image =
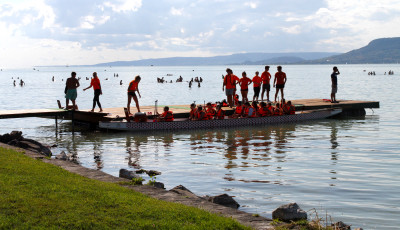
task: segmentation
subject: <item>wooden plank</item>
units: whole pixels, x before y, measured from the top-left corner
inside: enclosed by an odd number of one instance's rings
[[[61,109],[25,109],[23,110],[0,110],[0,119],[15,118],[35,117],[41,117],[60,116],[67,115],[69,112],[65,110]]]

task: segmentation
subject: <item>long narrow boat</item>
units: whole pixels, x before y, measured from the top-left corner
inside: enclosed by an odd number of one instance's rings
[[[111,121],[107,122],[99,122],[99,128],[104,129],[126,131],[143,131],[166,130],[195,129],[207,129],[212,128],[227,127],[248,126],[269,124],[284,123],[298,122],[307,120],[311,120],[327,118],[338,114],[343,111],[340,109],[322,109],[320,110],[312,110],[300,112],[297,112],[293,115],[271,116],[267,117],[245,118],[227,118],[220,120],[191,121],[187,119],[176,119],[171,122],[155,122],[151,121],[143,122]]]

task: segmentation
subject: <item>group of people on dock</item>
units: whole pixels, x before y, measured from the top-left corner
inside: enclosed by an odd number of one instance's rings
[[[264,72],[259,77],[259,71],[255,72],[255,76],[251,79],[247,77],[247,73],[242,71],[242,78],[239,79],[236,75],[235,76],[230,68],[226,69],[227,74],[224,78],[223,82],[222,89],[226,94],[229,107],[233,107],[237,89],[236,88],[237,83],[240,87],[240,91],[242,96],[242,101],[245,103],[249,101],[247,96],[249,91],[248,86],[253,83],[253,87],[254,93],[253,101],[258,101],[260,93],[261,91],[261,101],[265,100],[264,99],[264,92],[267,98],[267,102],[270,102],[269,94],[271,89],[271,85],[270,82],[272,77],[269,72],[270,66],[265,66]],[[275,96],[275,102],[277,101],[277,97],[279,92],[281,92],[281,98],[284,98],[284,90],[285,84],[287,80],[286,74],[282,71],[282,67],[278,65],[277,70],[274,76],[273,87],[277,88],[276,89]]]
[[[66,101],[66,109],[78,110],[76,103],[77,93],[77,88],[80,86],[79,79],[76,78],[76,72],[72,72],[71,77],[66,80],[66,85],[64,90]],[[93,72],[93,77],[91,78],[91,82],[89,86],[82,91],[86,91],[88,89],[93,87],[94,92],[93,103],[91,111],[93,113],[96,106],[96,103],[99,108],[99,112],[103,111],[99,98],[102,93],[102,89],[101,84],[96,72]],[[130,82],[127,91],[128,100],[127,107],[130,114],[130,105],[133,98],[139,113],[140,111],[138,99],[136,93],[136,91],[140,99],[141,96],[138,87],[138,85],[141,79],[140,76],[136,76],[134,80]],[[70,108],[69,104],[70,99],[73,104]],[[118,77],[118,73],[116,76],[114,73],[114,77]],[[121,82],[122,84],[122,79]]]
[[[271,75],[269,72],[269,66],[265,66],[265,71],[259,76],[258,70],[252,79],[248,78],[246,72],[242,72],[242,78],[238,78],[230,68],[226,69],[226,75],[223,80],[222,90],[226,92],[227,102],[225,100],[218,104],[209,103],[204,107],[191,104],[189,120],[200,120],[225,119],[225,112],[222,108],[226,106],[231,108],[235,107],[234,113],[229,118],[274,116],[278,115],[291,114],[295,114],[295,108],[291,101],[285,102],[284,95],[284,89],[287,79],[286,75],[282,70],[282,66],[277,66],[277,71],[274,76],[273,87],[276,87],[275,98],[275,105],[274,107],[269,99],[269,93],[271,89]],[[133,98],[138,112],[140,112],[138,97],[141,98],[139,90],[139,84],[142,78],[138,75],[129,84],[127,91],[127,111],[129,116],[133,115],[131,112],[130,105]],[[78,109],[75,102],[77,95],[77,89],[80,85],[75,72],[71,72],[71,77],[67,79],[65,89],[67,110],[70,99],[73,105],[71,109]],[[100,102],[99,98],[102,93],[101,83],[95,71],[90,84],[84,91],[92,87],[94,90],[92,113],[97,103],[101,113],[103,111]],[[336,104],[337,82],[337,77],[340,73],[337,67],[335,66],[331,75],[332,86],[331,97],[331,102]],[[173,112],[169,111],[169,107],[165,107],[163,115],[158,114],[158,121],[173,121]],[[253,83],[254,96],[251,105],[248,98],[248,86]],[[240,91],[242,96],[242,101],[239,101],[239,97],[236,93],[236,87],[237,83],[240,87]],[[277,103],[277,96],[281,91],[281,101]],[[258,102],[260,91],[261,93],[261,103]],[[264,92],[268,101],[264,102]]]

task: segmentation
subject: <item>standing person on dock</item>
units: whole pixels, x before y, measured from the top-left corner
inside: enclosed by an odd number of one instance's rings
[[[340,73],[337,67],[335,65],[333,68],[333,73],[331,75],[332,88],[331,91],[331,103],[339,103],[337,100],[336,102],[337,85],[337,75],[341,74]]]
[[[139,96],[139,98],[141,98],[140,91],[139,93],[138,85],[141,79],[140,75],[136,76],[134,80],[129,83],[128,90],[128,98],[127,109],[129,114],[131,114],[130,109],[130,105],[132,97],[133,98],[135,102],[138,112],[140,112],[139,104],[138,99],[135,93],[135,91],[137,91]]]
[[[258,101],[259,96],[260,92],[260,88],[262,83],[262,79],[259,75],[259,72],[257,71],[254,73],[256,74],[253,78],[252,80],[253,84],[253,88],[254,92],[253,101]]]
[[[76,72],[72,72],[71,75],[71,77],[66,80],[66,102],[66,108],[68,108],[69,102],[71,99],[73,106],[72,110],[78,109],[75,102],[77,97],[77,89],[80,85],[79,81],[76,78]]]
[[[274,87],[276,87],[275,100],[275,104],[277,100],[277,96],[279,92],[280,90],[281,92],[281,98],[284,99],[284,87],[287,80],[286,75],[283,71],[282,73],[282,67],[280,66],[278,66],[277,69],[278,72],[275,73],[274,83]]]
[[[102,95],[102,91],[100,81],[98,77],[96,72],[93,73],[93,79],[92,77],[90,86],[82,90],[84,91],[92,87],[93,87],[94,91],[93,105],[92,108],[91,112],[94,112],[94,109],[96,105],[96,102],[100,109],[99,112],[101,112],[103,111],[99,100],[99,96]]]
[[[248,78],[246,73],[245,70],[242,74],[242,78],[239,80],[239,84],[241,88],[242,100],[243,102],[247,102],[248,100],[248,96],[247,98],[248,92],[248,84],[249,86],[252,82],[253,81],[249,78]]]
[[[234,75],[232,70],[228,68],[226,70],[227,74],[224,78],[223,84],[222,91],[224,91],[226,86],[226,94],[229,106],[230,107],[232,108],[233,106],[233,98],[235,94],[236,89],[236,85],[239,80],[239,78],[235,75]]]
[[[269,102],[270,83],[271,75],[269,72],[269,66],[265,66],[265,70],[262,74],[261,77],[263,85],[262,84],[261,101],[263,101],[264,93],[265,92],[266,92],[267,98],[267,102]]]

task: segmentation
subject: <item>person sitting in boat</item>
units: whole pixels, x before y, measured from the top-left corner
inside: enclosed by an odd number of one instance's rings
[[[216,116],[215,114],[215,119],[220,120],[221,120],[225,118],[225,112],[222,108],[221,104],[220,103],[217,107]]]
[[[235,106],[238,106],[239,100],[239,95],[235,94],[234,98],[234,102]]]
[[[239,101],[237,106],[236,107],[234,114],[232,114],[231,118],[238,118],[242,116],[243,112],[243,110],[244,110],[242,105],[240,101]]]
[[[268,110],[269,109],[271,116],[273,114],[274,108],[275,107],[273,107],[271,102],[270,101],[267,105]]]
[[[283,115],[283,111],[279,103],[276,103],[275,107],[274,108],[273,113],[276,117],[277,116]]]
[[[251,103],[251,106],[254,110],[256,114],[256,116],[259,116],[258,112],[259,110],[258,102],[254,101]]]
[[[158,121],[170,122],[174,120],[173,112],[171,111],[169,111],[169,107],[167,106],[164,107],[164,112],[162,113],[158,119]]]
[[[283,113],[288,115],[292,115],[295,114],[295,107],[296,106],[292,105],[291,101],[288,101],[283,107]]]
[[[190,120],[195,120],[196,118],[197,111],[196,104],[192,103],[190,106],[191,111],[190,109],[189,121]]]
[[[215,119],[214,118],[216,114],[216,110],[213,107],[210,101],[208,104],[207,102],[207,108],[206,112],[208,119],[209,120]]]
[[[272,114],[270,109],[268,108],[266,103],[265,102],[261,102],[260,105],[261,105],[259,109],[258,110],[258,116],[260,117],[271,116]]]
[[[246,102],[244,105],[244,109],[242,117],[245,118],[256,117],[256,112],[252,106],[251,106],[249,102]]]
[[[197,111],[196,120],[208,120],[208,117],[205,111],[203,111],[203,107],[202,106],[198,106]]]
[[[225,98],[222,102],[222,106],[224,107],[228,107],[228,104]]]

